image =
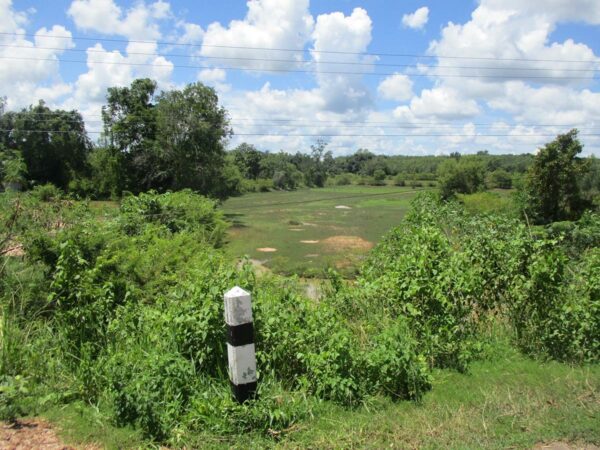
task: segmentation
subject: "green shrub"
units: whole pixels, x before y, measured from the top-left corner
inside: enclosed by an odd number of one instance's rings
[[[63,193],[61,189],[50,183],[36,186],[31,190],[31,194],[40,201],[47,202],[55,200],[61,200]]]
[[[398,186],[402,187],[406,185],[406,182],[403,174],[398,174],[394,179],[394,183],[397,187]]]
[[[516,343],[526,353],[561,360],[580,362],[600,360],[600,344],[597,338],[600,332],[600,248],[590,249],[575,266],[568,267],[568,260],[563,251],[552,243],[541,242],[536,245],[536,249],[527,268],[527,274],[515,284],[510,312],[511,319],[516,333]]]
[[[140,233],[145,225],[151,223],[163,225],[172,233],[176,233],[184,231],[191,232],[201,235],[202,239],[214,246],[221,246],[226,228],[226,223],[223,218],[222,212],[218,210],[216,203],[188,190],[184,190],[174,193],[158,194],[154,192],[143,193],[138,196],[132,196],[124,198],[121,205],[122,226],[125,232],[131,235]]]

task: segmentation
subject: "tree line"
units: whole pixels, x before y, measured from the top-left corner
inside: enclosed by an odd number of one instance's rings
[[[78,196],[100,199],[121,197],[125,192],[138,193],[153,190],[160,192],[188,188],[207,196],[222,199],[245,192],[352,184],[438,185],[443,198],[449,198],[458,193],[471,193],[490,188],[519,190],[524,208],[538,222],[573,218],[592,204],[600,191],[600,165],[595,158],[580,158],[581,146],[574,129],[541,149],[538,154],[494,155],[481,151],[473,155],[425,156],[377,155],[363,148],[350,155],[334,157],[325,140],[317,140],[307,152],[267,152],[245,142],[226,152],[227,143],[233,132],[226,109],[221,105],[214,89],[199,83],[158,93],[156,81],[137,78],[129,87],[109,87],[102,111],[102,131],[96,143],[89,139],[81,112],[51,109],[42,101],[18,112],[5,111],[5,101],[0,100],[0,176],[5,187],[26,188],[49,183]]]

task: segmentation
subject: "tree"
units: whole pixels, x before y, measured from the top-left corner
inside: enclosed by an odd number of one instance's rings
[[[26,182],[27,166],[21,154],[21,152],[13,150],[0,151],[0,179],[5,187],[10,187],[19,190],[24,186]]]
[[[485,177],[485,168],[480,162],[463,158],[456,159],[450,157],[438,166],[437,172],[442,198],[448,199],[458,193],[463,193],[467,194],[475,192],[485,187],[484,179]]]
[[[157,142],[165,173],[172,189],[190,188],[204,194],[211,194],[222,191],[222,187],[217,185],[225,163],[225,141],[232,133],[225,109],[219,105],[215,90],[198,82],[188,85],[182,90],[174,90],[162,93],[158,98],[157,111],[157,119],[158,133]]]
[[[36,106],[32,106],[17,113],[5,113],[0,118],[2,128],[10,131],[1,133],[0,143],[11,150],[20,150],[27,169],[28,179],[33,182],[39,184],[52,183],[61,188],[67,188],[70,181],[80,176],[84,176],[88,174],[87,157],[91,148],[91,143],[87,135],[82,116],[76,111],[50,110],[41,99]]]
[[[558,135],[556,139],[539,150],[526,176],[524,190],[525,211],[535,223],[547,223],[556,221],[577,219],[585,208],[586,204],[581,195],[578,181],[588,169],[587,165],[577,157],[583,148],[577,137],[579,131],[574,129],[565,134]]]
[[[244,177],[248,179],[255,179],[259,178],[261,169],[261,161],[263,157],[263,153],[256,149],[252,144],[242,143],[231,152],[234,157],[234,162]]]
[[[136,192],[162,187],[166,179],[155,144],[157,132],[157,115],[154,100],[154,96],[157,86],[155,81],[148,79],[135,79],[129,87],[112,87],[108,89],[107,98],[107,104],[102,109],[102,116],[104,124],[104,139],[109,147],[115,148],[122,155],[122,164],[123,176],[127,189]]]
[[[512,177],[510,173],[505,170],[501,169],[497,169],[489,174],[488,179],[488,183],[491,188],[508,189],[512,188]]]

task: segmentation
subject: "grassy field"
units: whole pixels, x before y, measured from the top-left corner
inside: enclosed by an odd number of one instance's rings
[[[346,275],[352,275],[358,263],[387,230],[399,224],[416,192],[413,188],[388,186],[379,187],[363,186],[342,186],[317,189],[306,189],[290,192],[279,191],[275,192],[250,194],[227,200],[223,206],[227,217],[233,224],[229,233],[228,251],[237,258],[246,255],[277,273],[310,276],[320,276],[328,266],[334,267]]]
[[[181,444],[193,448],[428,448],[479,449],[532,448],[538,443],[567,442],[581,449],[585,443],[600,444],[600,366],[575,367],[553,362],[545,363],[525,358],[504,345],[500,345],[501,350],[494,359],[473,364],[469,373],[463,374],[445,370],[435,371],[433,388],[420,403],[404,401],[396,402],[376,397],[357,409],[343,408],[328,402],[319,403],[313,412],[315,417],[296,424],[286,431],[274,430],[269,434],[252,433],[236,436],[222,436],[207,434],[184,436]],[[44,416],[59,425],[65,442],[77,445],[93,442],[100,443],[106,448],[142,448],[148,445],[137,432],[129,428],[114,428],[101,411],[82,404],[48,411]]]

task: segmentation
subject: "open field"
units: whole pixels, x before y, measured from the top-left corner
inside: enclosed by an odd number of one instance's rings
[[[388,229],[398,225],[409,207],[410,202],[417,191],[407,187],[341,186],[317,189],[307,189],[289,192],[283,191],[249,194],[227,200],[223,207],[228,218],[233,224],[229,232],[228,251],[235,256],[247,255],[277,273],[311,276],[320,275],[329,265],[347,275],[351,275],[360,261]]]

